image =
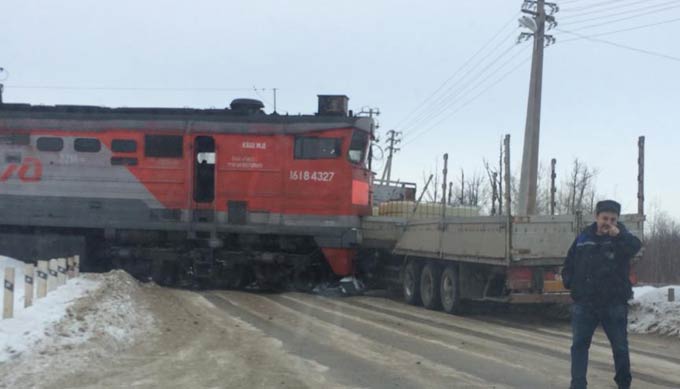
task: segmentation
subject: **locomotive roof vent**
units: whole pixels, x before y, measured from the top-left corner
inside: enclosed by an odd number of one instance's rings
[[[248,115],[253,114],[262,113],[262,109],[264,108],[264,104],[260,100],[247,98],[237,98],[232,101],[230,105],[230,109],[234,112],[239,114]]]
[[[348,116],[348,102],[349,98],[345,95],[318,95],[318,115],[323,116]]]

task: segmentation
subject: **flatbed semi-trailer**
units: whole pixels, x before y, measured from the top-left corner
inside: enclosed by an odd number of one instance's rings
[[[562,215],[542,215],[520,216],[513,215],[510,194],[506,191],[503,215],[481,216],[477,213],[462,217],[454,208],[440,204],[424,204],[429,212],[418,212],[419,201],[409,202],[400,201],[380,204],[380,210],[390,210],[382,215],[362,217],[361,226],[362,247],[360,261],[371,264],[362,266],[373,269],[371,274],[391,285],[400,287],[406,302],[453,313],[459,310],[464,300],[505,302],[519,304],[530,303],[570,303],[571,299],[561,280],[561,268],[569,247],[580,232],[594,221],[594,215],[581,213]],[[621,215],[620,220],[636,236],[643,237],[644,217],[644,137],[639,142],[638,175],[638,213]],[[506,158],[505,168],[506,189],[510,187],[509,162]],[[505,156],[509,155],[509,139],[506,138]],[[394,210],[396,204],[402,206],[404,210]],[[641,257],[639,252],[634,261]]]

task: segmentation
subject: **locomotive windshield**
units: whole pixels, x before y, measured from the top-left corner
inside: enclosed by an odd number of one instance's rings
[[[364,132],[355,131],[352,137],[349,150],[348,155],[349,160],[353,163],[362,163],[365,159],[368,142],[368,134]]]

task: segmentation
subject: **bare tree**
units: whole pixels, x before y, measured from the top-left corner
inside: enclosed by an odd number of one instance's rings
[[[680,283],[680,261],[678,261],[678,252],[680,252],[680,223],[670,217],[667,213],[662,212],[658,212],[652,217],[652,221],[649,224],[649,230],[645,237],[645,246],[644,257],[642,261],[636,265],[636,271],[640,281],[650,283],[662,284],[671,283]]]
[[[559,191],[557,208],[561,214],[574,214],[578,212],[589,213],[593,211],[595,196],[596,198],[595,182],[595,178],[597,174],[597,170],[590,167],[577,159],[575,159],[570,173],[565,181],[563,181]]]
[[[482,207],[486,203],[485,199],[488,192],[484,186],[484,176],[475,172],[467,181],[466,190],[466,205],[477,207]]]
[[[458,182],[454,187],[454,190],[456,194],[452,200],[452,205],[457,206],[470,206],[483,208],[488,204],[490,192],[485,185],[485,179],[484,175],[476,172],[470,176],[471,175],[466,175],[463,169],[461,169],[461,176]]]

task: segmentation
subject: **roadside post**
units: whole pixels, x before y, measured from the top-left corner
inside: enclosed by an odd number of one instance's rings
[[[31,306],[33,302],[34,288],[34,264],[26,264],[24,272],[24,280],[25,284],[24,291],[25,295],[24,306],[26,308]]]
[[[67,279],[66,276],[66,259],[64,258],[59,258],[57,259],[58,281],[58,286],[64,285],[65,284]]]
[[[42,298],[46,296],[47,292],[48,267],[48,262],[44,260],[38,261],[38,265],[37,276],[38,276],[37,283],[37,299]]]
[[[50,259],[49,262],[48,268],[48,272],[47,289],[48,293],[53,291],[56,289],[57,285],[58,276],[57,265],[57,260],[55,259]]]
[[[66,258],[67,264],[66,262],[67,272],[67,278],[70,279],[74,277],[74,262],[75,264],[74,257],[72,256]]]
[[[10,267],[5,268],[4,289],[4,298],[3,315],[3,319],[8,319],[13,317],[14,289],[15,273],[15,269]]]

